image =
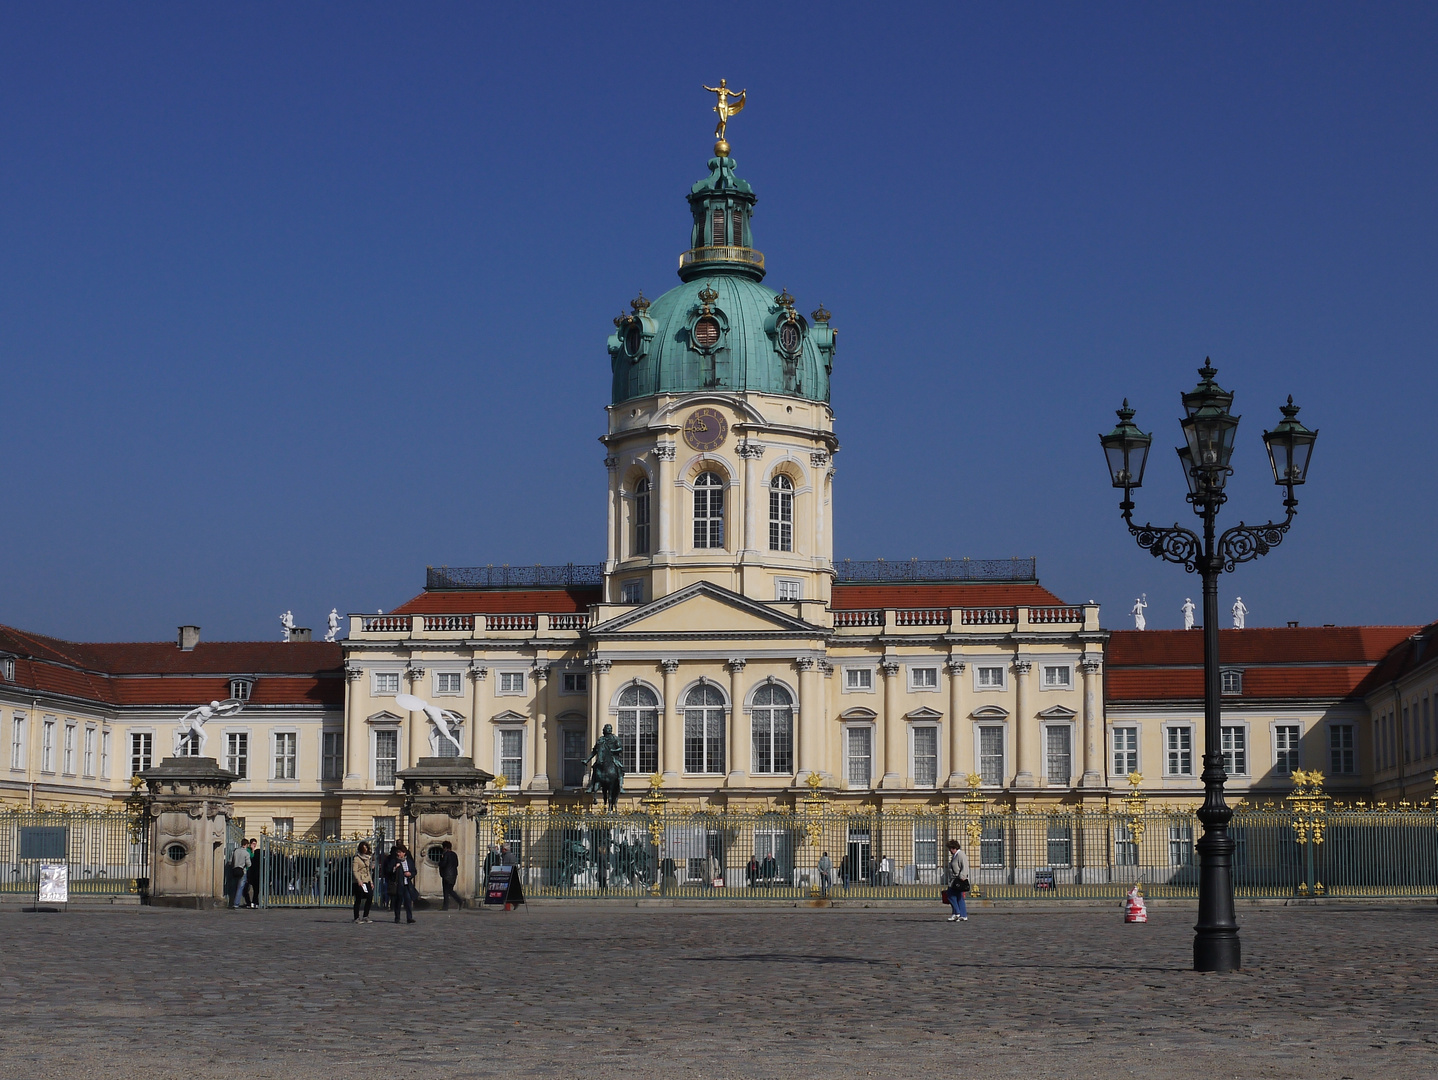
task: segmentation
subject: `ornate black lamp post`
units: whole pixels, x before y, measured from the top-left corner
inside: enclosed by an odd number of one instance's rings
[[[1295,419],[1299,410],[1289,397],[1281,423],[1263,435],[1277,484],[1286,487],[1285,521],[1253,527],[1240,522],[1215,539],[1215,518],[1226,499],[1225,489],[1239,418],[1228,413],[1234,396],[1215,383],[1216,370],[1206,358],[1199,384],[1182,398],[1187,415],[1181,422],[1187,444],[1177,449],[1189,488],[1187,500],[1203,522],[1203,537],[1177,524],[1170,528],[1133,524],[1131,490],[1140,487],[1152,438],[1133,423],[1134,411],[1125,399],[1116,429],[1101,437],[1114,487],[1123,489],[1122,516],[1139,545],[1158,558],[1178,563],[1202,576],[1205,705],[1204,768],[1205,801],[1197,814],[1205,829],[1197,845],[1200,861],[1200,899],[1194,946],[1195,971],[1233,971],[1241,967],[1241,951],[1235,914],[1232,871],[1234,842],[1227,832],[1232,813],[1225,802],[1222,748],[1217,586],[1219,574],[1267,553],[1281,542],[1296,513],[1295,487],[1304,483],[1316,435]]]

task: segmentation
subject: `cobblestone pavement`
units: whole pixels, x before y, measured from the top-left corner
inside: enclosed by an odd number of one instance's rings
[[[112,911],[53,914],[0,913],[0,1076],[45,1078],[500,1077],[1071,1077],[1405,1078],[1438,1076],[1438,981],[1433,976],[1438,907],[1381,910],[1267,909],[1242,914],[1245,971],[1225,977],[1189,972],[1193,908],[1158,908],[1148,926],[1125,926],[1118,911],[979,912],[966,924],[948,924],[936,903],[909,911],[705,911],[584,906],[459,915],[421,912],[415,925],[353,925],[345,911]]]

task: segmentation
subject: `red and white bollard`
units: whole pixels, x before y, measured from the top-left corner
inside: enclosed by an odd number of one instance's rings
[[[1129,892],[1125,907],[1125,923],[1146,923],[1148,919],[1145,900],[1140,891],[1140,886],[1136,884]]]

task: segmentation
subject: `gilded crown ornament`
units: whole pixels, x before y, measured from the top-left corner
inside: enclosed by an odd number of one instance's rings
[[[816,324],[827,324],[831,317],[831,312],[824,307],[821,302],[819,307],[813,312],[811,317]]]
[[[726,139],[727,122],[745,107],[747,90],[736,91],[729,90],[725,79],[721,78],[718,87],[703,86],[703,90],[716,94],[717,100],[713,110],[719,117],[715,132],[715,154],[719,157],[728,157],[730,150],[730,146]]]
[[[707,285],[698,292],[698,297],[703,307],[703,314],[711,314],[713,306],[719,295],[716,290]]]
[[[784,288],[776,298],[776,304],[792,313],[794,307],[795,299],[792,295],[788,293],[787,288]]]
[[[651,301],[644,297],[641,289],[639,295],[631,301],[632,314],[641,315],[645,314],[651,305]]]

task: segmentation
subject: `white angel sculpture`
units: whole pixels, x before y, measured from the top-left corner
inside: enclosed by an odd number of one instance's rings
[[[243,708],[243,701],[231,698],[224,701],[213,701],[206,705],[199,706],[184,714],[179,720],[175,737],[175,756],[181,756],[182,748],[189,742],[191,753],[187,756],[202,756],[207,738],[204,727],[208,720],[217,717],[227,717],[235,715]]]
[[[446,740],[453,745],[457,756],[463,755],[463,749],[454,728],[463,720],[458,714],[434,706],[413,695],[399,694],[394,698],[397,705],[405,710],[423,712],[434,725],[440,737]]]

